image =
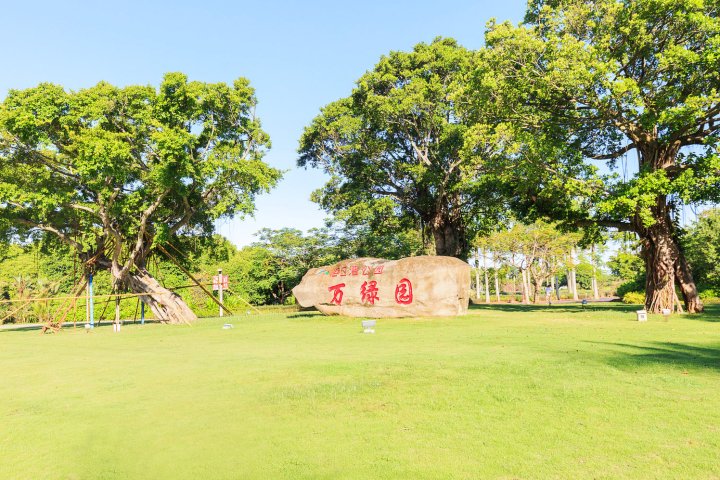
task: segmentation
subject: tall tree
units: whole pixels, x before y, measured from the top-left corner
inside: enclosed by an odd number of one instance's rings
[[[328,234],[332,236],[334,248],[339,258],[366,257],[373,257],[389,259],[395,259],[424,254],[430,246],[419,222],[409,216],[397,216],[395,203],[389,198],[384,198],[374,201],[372,210],[367,209],[365,205],[354,205],[337,213],[326,221]]]
[[[487,37],[486,64],[492,67],[478,73],[475,94],[484,104],[492,96],[506,122],[513,125],[526,146],[513,158],[518,162],[516,173],[526,178],[516,184],[537,214],[550,216],[580,226],[611,227],[639,234],[647,267],[645,307],[654,312],[673,307],[677,282],[689,312],[703,311],[689,265],[683,254],[674,215],[683,203],[720,200],[720,160],[716,153],[720,126],[720,7],[717,2],[698,0],[637,0],[547,1],[539,0],[531,2],[525,26],[491,25]],[[592,161],[606,162],[610,169],[636,158],[635,165],[621,175],[600,175]]]
[[[487,238],[486,243],[495,256],[503,262],[519,269],[524,283],[523,301],[529,301],[530,283],[532,281],[533,301],[537,303],[538,295],[544,282],[550,284],[552,279],[565,265],[566,255],[579,239],[577,235],[564,234],[556,229],[554,225],[539,220],[529,225],[517,223],[508,229],[495,232]]]
[[[253,113],[257,101],[248,80],[240,78],[232,84],[191,82],[181,73],[166,74],[158,90],[148,86],[116,87],[104,82],[75,93],[49,83],[25,90],[11,90],[0,108],[0,238],[18,238],[43,232],[74,248],[89,270],[108,269],[118,287],[125,286],[141,296],[159,319],[173,323],[197,318],[180,297],[163,288],[147,271],[146,264],[153,247],[181,234],[210,235],[214,219],[252,213],[256,195],[273,187],[282,174],[261,161],[270,140]]]
[[[357,206],[373,211],[382,199],[391,199],[398,216],[418,218],[433,236],[436,254],[464,257],[469,249],[468,239],[472,238],[480,220],[486,218],[492,202],[487,201],[494,191],[485,189],[462,168],[462,155],[466,123],[457,110],[454,97],[469,71],[473,54],[450,39],[436,39],[430,44],[419,43],[411,52],[392,52],[358,80],[351,95],[327,105],[305,130],[300,140],[298,165],[323,168],[332,177],[315,198],[324,209],[336,212]]]
[[[312,230],[306,235],[297,229],[285,228],[278,230],[273,230],[265,228],[256,233],[260,239],[251,246],[266,251],[262,261],[265,271],[265,281],[270,283],[271,302],[282,304],[292,295],[292,288],[299,284],[302,278],[309,269],[337,261],[332,243],[333,240],[325,230]]]

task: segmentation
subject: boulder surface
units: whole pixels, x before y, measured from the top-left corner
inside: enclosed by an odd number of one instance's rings
[[[293,289],[293,294],[302,307],[315,307],[324,314],[375,318],[390,317],[443,316],[463,315],[467,312],[469,301],[470,279],[470,265],[456,258],[440,256],[417,256],[393,261],[373,258],[363,258],[344,260],[333,265],[310,269],[304,276],[300,284]]]

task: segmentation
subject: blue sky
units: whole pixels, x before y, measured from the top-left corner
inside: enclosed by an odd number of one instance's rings
[[[297,141],[303,130],[323,105],[349,94],[357,78],[374,66],[380,56],[392,50],[408,50],[418,42],[428,42],[437,36],[453,37],[469,49],[481,47],[485,23],[490,19],[521,21],[526,3],[522,0],[492,1],[371,1],[359,2],[325,1],[203,2],[199,1],[118,1],[114,2],[67,1],[37,2],[9,2],[0,9],[0,41],[3,65],[0,75],[0,98],[11,88],[27,88],[48,80],[78,90],[104,80],[117,85],[140,84],[157,85],[165,71],[182,71],[195,80],[215,82],[247,77],[256,89],[259,102],[258,113],[274,144],[265,161],[288,172],[278,188],[258,199],[255,219],[236,219],[218,224],[218,231],[240,246],[253,242],[255,232],[264,227],[275,228],[292,227],[304,230],[320,226],[326,215],[308,200],[311,192],[323,185],[325,178],[320,172],[295,168]]]

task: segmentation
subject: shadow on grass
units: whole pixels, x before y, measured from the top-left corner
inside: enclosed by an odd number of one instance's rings
[[[668,342],[654,342],[649,344],[639,345],[622,343],[590,342],[599,345],[621,347],[621,350],[613,350],[608,353],[607,360],[609,364],[618,367],[637,367],[653,365],[674,365],[684,368],[720,370],[720,344],[712,345],[696,345]]]
[[[0,325],[0,334],[14,332],[25,332],[34,330],[40,332],[44,324],[19,324],[7,323],[9,324]],[[81,330],[85,330],[85,322],[77,322],[75,325],[71,322],[65,322],[60,332],[74,329]],[[104,320],[101,322],[96,322],[94,328],[101,328],[112,327],[114,321]],[[131,320],[123,321],[123,326],[134,326],[132,325],[142,326],[139,320],[135,322]],[[153,319],[146,319],[144,324],[160,324],[163,322]],[[48,334],[53,334],[52,330],[45,333]]]
[[[597,303],[589,303],[584,307],[579,303],[559,303],[551,305],[543,304],[522,304],[518,303],[510,304],[505,303],[485,304],[471,304],[469,308],[472,311],[479,311],[486,310],[523,313],[532,312],[554,312],[575,313],[583,311],[610,311],[626,313],[633,312],[639,308],[637,305],[629,305],[616,302],[599,302]]]
[[[286,316],[290,319],[301,318],[316,318],[323,315],[319,312],[310,312],[306,313],[298,313]]]
[[[708,305],[705,305],[705,312],[702,314],[692,315],[688,317],[690,318],[710,322],[720,322],[720,304],[712,304]]]
[[[583,311],[613,312],[622,313],[633,313],[643,308],[641,305],[631,304],[624,304],[620,302],[590,302],[584,307],[578,303],[559,303],[549,306],[546,304],[497,303],[485,304],[472,304],[468,307],[470,311],[482,311],[486,310],[513,313],[543,312],[548,313],[554,312],[561,313],[575,313]],[[691,320],[711,322],[720,322],[720,304],[711,304],[705,306],[705,312],[701,314],[682,315],[682,317]]]

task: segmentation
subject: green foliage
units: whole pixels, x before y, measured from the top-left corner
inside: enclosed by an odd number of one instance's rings
[[[518,222],[506,230],[499,230],[487,237],[479,237],[475,242],[478,247],[490,249],[496,258],[506,264],[524,270],[528,270],[533,278],[540,284],[567,266],[571,249],[576,246],[580,236],[560,232],[555,225],[541,221],[537,221],[529,225]]]
[[[261,264],[266,271],[265,282],[271,282],[272,286],[269,290],[274,303],[284,304],[291,294],[291,289],[300,282],[300,280],[309,268],[333,262],[338,259],[326,248],[328,239],[322,231],[315,231],[305,237],[299,230],[286,228],[279,230],[264,229],[258,232],[259,241],[252,245],[265,250]]]
[[[306,235],[295,229],[265,230],[258,232],[259,240],[253,245],[238,250],[230,241],[218,235],[207,237],[186,236],[176,237],[167,247],[174,257],[200,281],[208,286],[219,267],[230,279],[230,289],[224,293],[224,304],[233,311],[242,312],[250,308],[247,303],[254,305],[286,304],[292,302],[291,291],[308,269],[348,258],[364,256],[377,256],[385,258],[397,258],[421,252],[422,246],[418,231],[388,217],[388,223],[379,225],[357,225],[351,228],[337,221],[331,228],[312,230]],[[71,249],[56,243],[39,240],[24,246],[9,244],[2,250],[0,258],[0,294],[4,299],[69,295],[82,274],[80,265]],[[193,282],[178,267],[159,252],[148,258],[147,269],[163,286],[170,288],[183,287],[177,291],[194,311],[202,316],[216,315],[219,307],[197,287],[185,288]],[[97,297],[96,318],[111,318],[115,311],[103,296],[114,292],[110,272],[100,271],[94,274],[94,290]],[[47,318],[47,308],[41,311],[23,310],[9,320],[18,322],[43,321]],[[138,307],[135,297],[121,301],[121,314],[124,319],[136,318]],[[38,285],[49,283],[58,286],[46,295],[41,295]],[[80,300],[78,321],[85,321],[84,300]],[[0,305],[0,318],[11,311],[8,306]],[[60,302],[51,302],[56,309]]]
[[[644,304],[645,298],[645,293],[636,291],[634,292],[629,292],[625,293],[622,297],[622,302],[626,304],[640,304],[640,305]]]
[[[74,92],[46,83],[24,90],[11,90],[0,107],[0,240],[25,239],[42,232],[49,233],[81,254],[83,259],[96,258],[96,266],[113,269],[116,278],[122,279],[131,268],[144,267],[153,243],[164,243],[182,233],[210,236],[215,219],[253,213],[255,196],[275,185],[281,174],[261,161],[270,141],[254,114],[256,102],[254,91],[246,79],[238,79],[232,84],[189,81],[182,73],[168,73],[159,88],[132,86],[121,88],[102,82],[93,87]]]
[[[339,213],[353,225],[361,224],[366,217],[378,212],[372,223],[378,224],[391,206],[393,215],[426,226],[432,234],[437,253],[462,257],[468,250],[468,242],[484,221],[489,222],[494,206],[487,200],[492,194],[473,173],[463,169],[463,153],[467,124],[456,107],[456,95],[470,70],[473,54],[452,40],[438,38],[430,44],[417,44],[412,52],[392,52],[358,80],[351,95],[325,106],[304,132],[300,140],[298,165],[323,168],[332,178],[312,197],[327,211]]]
[[[378,258],[395,259],[423,254],[431,247],[427,245],[425,236],[420,224],[410,217],[397,215],[394,201],[388,198],[381,198],[373,201],[373,209],[367,208],[367,204],[354,205],[336,213],[328,222],[328,229],[327,234],[337,257],[342,258],[374,257]]]
[[[615,294],[623,299],[627,293],[634,292],[645,292],[645,278],[646,272],[644,260],[638,254],[622,249],[608,260],[607,265],[610,269],[611,274],[623,282],[616,288]]]
[[[531,1],[525,26],[490,23],[486,43],[468,92],[468,101],[476,103],[477,118],[486,113],[488,103],[494,104],[499,129],[508,130],[505,152],[496,168],[514,193],[514,208],[530,217],[545,216],[565,222],[570,227],[610,227],[642,233],[666,217],[665,198],[676,198],[667,206],[671,211],[679,200],[690,204],[720,200],[720,162],[717,152],[720,108],[720,22],[717,3],[699,1],[599,0],[595,1]],[[611,173],[602,173],[590,160],[606,161]],[[618,170],[637,157],[637,165]],[[634,149],[638,155],[625,155]],[[486,124],[479,117],[480,129]]]
[[[495,155],[487,166],[507,185],[514,210],[525,219],[546,218],[561,222],[566,229],[583,229],[592,243],[605,228],[636,232],[641,238],[648,265],[655,266],[648,275],[648,306],[659,298],[666,308],[672,296],[667,271],[679,271],[685,267],[678,244],[679,230],[672,217],[682,204],[699,204],[720,201],[720,157],[717,153],[720,137],[720,13],[717,2],[688,0],[668,1],[647,0],[531,1],[524,26],[491,22],[486,35],[486,44],[466,92],[468,115],[477,119],[480,131],[486,129],[488,105],[492,105],[496,132],[506,132],[501,155]],[[689,312],[701,311],[703,307],[696,296],[691,272],[679,278]],[[600,169],[594,161],[605,161],[607,169]]]
[[[291,291],[299,282],[308,269],[339,260],[333,238],[324,230],[314,230],[305,236],[299,230],[286,228],[278,230],[264,229],[257,233],[259,240],[250,246],[244,247],[231,255],[227,261],[208,266],[208,271],[218,266],[223,267],[223,273],[229,274],[231,302],[234,294],[255,305],[276,304],[285,304],[291,301]]]
[[[683,247],[687,258],[700,285],[711,289],[720,290],[720,209],[715,208],[700,213],[696,223],[689,227],[683,238]]]
[[[616,289],[616,295],[622,298],[628,293],[635,292],[645,292],[645,282],[641,279],[634,279],[636,280],[627,281],[619,285]]]
[[[708,288],[704,288],[706,289],[701,290],[699,295],[702,300],[716,300],[720,299],[720,291]]]
[[[617,254],[612,257],[608,260],[607,264],[612,274],[624,281],[635,281],[639,279],[644,279],[645,273],[645,265],[643,260],[636,254],[622,251],[618,251]]]

